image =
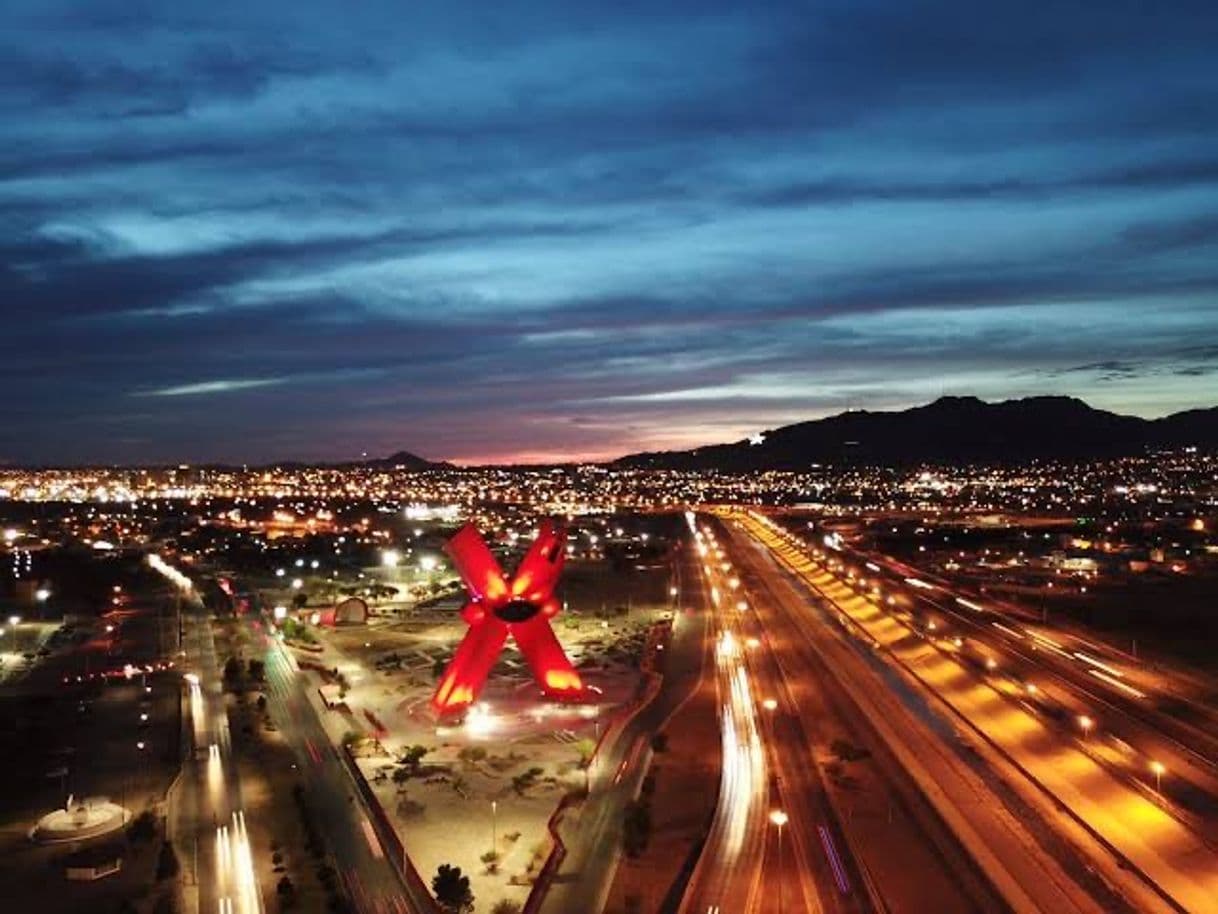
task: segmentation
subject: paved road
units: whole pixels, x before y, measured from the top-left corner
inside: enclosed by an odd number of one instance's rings
[[[1015,811],[1007,808],[1009,789],[997,784],[973,754],[963,751],[955,736],[954,724],[877,654],[871,642],[847,635],[840,622],[843,610],[815,591],[804,590],[802,559],[760,525],[738,514],[750,537],[765,544],[767,556],[780,556],[794,565],[780,567],[767,560],[769,579],[777,592],[786,593],[791,617],[800,624],[809,640],[918,783],[923,792],[1008,905],[1017,912],[1120,911],[1110,897],[1099,903],[1075,878],[1080,870],[1073,847],[1045,836],[1036,819],[1027,820],[1028,810],[1016,802]]]
[[[186,670],[195,678],[187,684],[192,755],[184,760],[182,776],[173,797],[170,813],[170,831],[184,863],[185,900],[190,910],[223,914],[258,914],[265,909],[261,889],[254,873],[252,851],[245,828],[241,785],[233,752],[223,692],[222,672],[218,663],[207,611],[193,594],[184,600],[182,620]]]
[[[1191,830],[1168,813],[1154,795],[1131,783],[1103,759],[1087,739],[1064,734],[1027,702],[1004,692],[993,679],[980,674],[964,659],[922,637],[915,626],[869,592],[860,594],[795,544],[778,536],[758,520],[746,518],[744,522],[814,589],[875,641],[905,675],[967,731],[980,739],[984,751],[993,754],[994,763],[1011,769],[1011,783],[1028,803],[1052,804],[1055,830],[1073,834],[1072,840],[1085,850],[1086,858],[1140,910],[1167,909],[1211,912],[1218,887],[1218,854]]]
[[[818,815],[836,825],[844,846],[854,849],[853,861],[863,881],[854,880],[856,894],[868,897],[876,911],[934,910],[938,914],[1007,910],[978,872],[969,856],[934,812],[904,769],[850,701],[833,671],[823,661],[796,617],[806,616],[805,601],[797,594],[776,584],[777,569],[762,553],[727,529],[726,539],[748,590],[754,617],[777,671],[775,720],[794,717],[803,732],[783,742],[779,758],[797,771],[814,752],[812,736],[818,736],[823,756],[828,732],[868,751],[871,771],[860,774],[856,763],[846,766],[848,779],[863,778],[859,787],[838,786],[836,806],[827,797],[803,815]],[[826,794],[818,776],[815,788],[801,791],[807,797]],[[803,765],[810,772],[819,772],[819,766]]]
[[[716,658],[720,679],[725,765],[715,820],[681,909],[692,914],[719,912],[823,911],[841,914],[872,911],[858,867],[843,837],[817,767],[811,763],[814,751],[801,711],[795,704],[796,691],[788,687],[754,611],[738,609],[738,602],[747,593],[713,525],[702,519],[702,547],[706,550],[705,578],[711,589],[718,639]],[[785,815],[781,831],[773,814]]]
[[[356,909],[364,914],[427,914],[433,910],[432,901],[403,884],[375,838],[370,818],[345,767],[317,715],[316,706],[307,694],[309,678],[300,674],[279,644],[266,636],[264,627],[254,619],[249,623],[254,644],[261,644],[266,668],[266,692],[270,717],[289,743],[304,774],[307,799],[318,821],[322,823],[325,839]]]
[[[900,592],[921,620],[935,618],[942,644],[957,636],[965,639],[975,661],[993,657],[996,675],[1009,676],[1016,685],[1033,684],[1037,691],[1027,699],[1040,705],[1047,715],[1059,717],[1062,725],[1077,732],[1077,721],[1085,716],[1097,723],[1091,736],[1098,740],[1120,739],[1119,751],[1111,754],[1115,768],[1148,789],[1160,790],[1213,844],[1218,842],[1218,721],[1212,710],[1180,697],[1189,687],[1178,683],[1170,669],[1148,670],[1112,648],[1028,618],[1025,611],[954,586],[948,580],[917,578],[924,586],[911,586],[906,582],[919,572],[885,556],[858,552],[853,565],[889,591]],[[1156,782],[1153,765],[1163,765],[1163,776]],[[869,573],[867,562],[883,572]]]

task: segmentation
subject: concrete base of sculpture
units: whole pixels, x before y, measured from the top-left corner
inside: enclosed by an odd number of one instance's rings
[[[102,836],[121,829],[132,818],[129,811],[103,797],[97,797],[71,802],[67,808],[56,810],[44,816],[30,832],[30,838],[36,842],[47,844],[79,841]]]

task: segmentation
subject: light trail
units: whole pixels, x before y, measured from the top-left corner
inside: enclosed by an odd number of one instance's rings
[[[197,676],[188,673],[187,679],[189,692],[190,711],[194,735],[194,745],[198,747],[207,744],[206,721],[203,693]]]
[[[1124,673],[1113,667],[1088,654],[1081,652],[1073,652],[1074,657],[1117,678],[1123,678]]]
[[[849,879],[829,831],[824,825],[818,825],[817,829],[820,840],[834,877],[835,882],[841,894],[848,894],[850,890],[850,884]]]
[[[232,812],[231,823],[217,827],[215,852],[216,882],[220,911],[233,914],[261,914],[261,900],[253,864],[251,849],[243,811]]]
[[[182,590],[189,591],[193,589],[193,584],[187,576],[171,565],[166,562],[158,554],[152,553],[147,556],[147,564]]]
[[[206,776],[208,795],[214,807],[218,805],[224,789],[224,780],[221,755],[219,748],[216,744],[210,744],[208,748],[208,758]]]
[[[1089,669],[1088,673],[1106,683],[1122,690],[1133,697],[1141,699],[1146,697],[1145,693],[1097,669]]]

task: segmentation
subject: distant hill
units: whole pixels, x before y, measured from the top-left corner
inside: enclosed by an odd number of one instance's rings
[[[412,471],[455,469],[454,465],[446,462],[433,462],[408,451],[402,450],[383,458],[365,458],[335,462],[278,461],[267,465],[282,469],[299,469],[317,467],[325,467],[339,469],[347,469],[365,467],[381,469],[401,469]]]
[[[924,406],[893,412],[852,411],[767,431],[760,445],[747,440],[689,450],[630,454],[612,465],[639,468],[716,469],[731,471],[804,468],[814,463],[843,463],[894,465],[927,462],[1021,462],[1038,458],[1081,459],[1133,455],[1155,448],[1194,446],[1218,450],[1218,407],[1192,410],[1153,420],[1098,410],[1076,398],[1047,396],[988,403],[974,397],[944,397]]]
[[[356,462],[352,465],[366,466],[389,469],[398,468],[408,470],[453,469],[453,465],[446,462],[433,462],[408,451],[402,450],[383,458],[367,459]]]

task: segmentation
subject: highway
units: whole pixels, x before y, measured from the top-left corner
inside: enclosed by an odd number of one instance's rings
[[[188,592],[182,617],[191,735],[194,752],[184,760],[182,776],[174,795],[169,828],[184,863],[186,903],[191,910],[221,914],[262,914],[264,902],[254,870],[252,851],[246,829],[240,781],[233,753],[221,676],[206,610],[192,592]]]
[[[815,766],[808,763],[814,752],[770,654],[755,635],[742,599],[740,580],[710,526],[703,524],[694,530],[714,616],[716,673],[721,703],[720,720],[724,759],[718,802],[713,824],[680,909],[691,914],[730,912],[808,911],[857,912],[873,910],[860,871],[842,836],[837,819]]]
[[[844,550],[840,578],[856,588],[878,588],[900,597],[896,607],[911,612],[910,623],[937,644],[982,666],[992,678],[1004,678],[1047,717],[1079,735],[1081,719],[1093,721],[1086,735],[1105,761],[1119,774],[1164,798],[1189,825],[1202,831],[1210,842],[1218,842],[1218,721],[1211,710],[1184,697],[1170,670],[1151,670],[1107,646],[1032,618],[1015,606],[955,587],[941,578],[932,578],[885,556]]]
[[[187,657],[187,683],[194,758],[185,765],[172,808],[170,828],[186,859],[186,902],[190,911],[221,914],[260,914],[266,909],[255,873],[224,700],[222,676],[206,611],[185,577],[163,562],[152,565],[184,590],[189,611],[183,613],[183,644]],[[307,800],[324,830],[326,843],[352,906],[362,914],[431,914],[435,909],[431,897],[404,884],[374,838],[368,814],[307,693],[307,678],[299,675],[289,655],[256,617],[243,620],[253,644],[260,647],[265,664],[267,711],[292,750],[303,775]]]
[[[354,908],[362,914],[429,914],[436,908],[428,894],[403,882],[375,839],[368,813],[307,692],[309,678],[299,674],[286,650],[266,633],[265,627],[256,619],[246,620],[254,644],[262,646],[266,680],[265,688],[270,716],[292,749],[302,773],[308,804],[323,827],[326,843]]]
[[[1110,897],[1097,898],[1060,842],[1053,844],[1032,819],[1032,810],[1013,801],[989,769],[967,743],[957,737],[955,728],[878,652],[876,642],[844,622],[840,610],[809,587],[797,570],[782,560],[778,539],[743,513],[733,513],[728,523],[738,556],[754,555],[753,570],[764,579],[790,621],[799,627],[807,644],[833,673],[845,693],[878,734],[942,822],[1007,909],[1017,912],[1112,914],[1133,909]]]
[[[832,630],[809,633],[801,623],[808,618],[806,602],[778,579],[779,570],[747,541],[740,543],[727,526],[724,540],[737,567],[751,610],[745,620],[753,622],[763,650],[753,668],[772,670],[766,692],[776,698],[774,710],[768,713],[775,762],[785,789],[794,787],[800,774],[808,782],[786,792],[818,803],[807,813],[836,824],[843,845],[851,850],[861,878],[856,884],[860,900],[866,898],[877,912],[933,910],[938,914],[1008,910],[972,860],[847,693],[816,647],[816,642],[834,636]],[[821,767],[843,764],[831,751],[838,740],[866,752],[867,761],[853,761],[832,790],[826,790]],[[807,764],[815,757],[821,764]]]
[[[978,748],[1019,773],[1011,782],[1026,803],[1046,799],[1069,816],[1056,816],[1055,826],[1136,909],[1209,911],[1218,886],[1218,857],[1197,836],[1165,811],[1160,804],[1109,769],[1088,749],[1086,732],[1081,740],[1062,735],[1029,705],[997,689],[960,658],[936,649],[890,611],[887,602],[869,591],[861,594],[841,581],[770,522],[754,515],[740,515],[741,523],[789,567],[814,592],[820,595],[877,646],[906,679],[932,697],[938,706],[979,739]]]

